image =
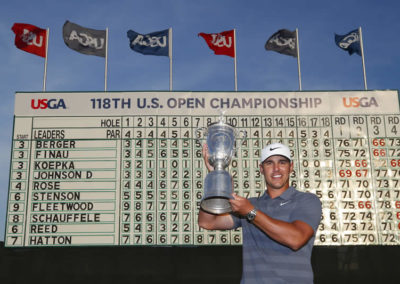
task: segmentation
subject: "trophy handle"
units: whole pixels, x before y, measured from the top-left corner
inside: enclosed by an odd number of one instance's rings
[[[247,131],[245,130],[242,130],[238,131],[238,138],[236,139],[237,141],[236,140],[236,145],[240,145],[234,148],[233,153],[235,153],[242,145],[244,141],[245,139],[246,141],[247,135]],[[239,136],[242,135],[241,137]]]
[[[195,138],[196,136],[195,140],[201,144],[202,144],[202,142],[206,140],[204,133],[208,130],[207,129],[206,127],[200,127],[195,130]]]

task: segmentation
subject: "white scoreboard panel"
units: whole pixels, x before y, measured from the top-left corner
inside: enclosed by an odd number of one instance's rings
[[[197,226],[198,205],[203,196],[203,182],[207,173],[202,160],[201,147],[194,137],[196,128],[206,126],[218,119],[220,109],[224,108],[227,122],[236,127],[247,131],[248,138],[231,163],[229,170],[233,177],[235,191],[244,197],[259,196],[264,192],[264,181],[258,167],[259,151],[264,145],[275,142],[283,142],[291,148],[296,168],[290,182],[300,190],[314,192],[323,204],[323,216],[316,237],[316,245],[400,245],[400,116],[397,91],[341,91],[334,92],[167,92],[16,93],[5,245],[9,247],[17,246],[160,245],[241,245],[241,231],[205,231]]]

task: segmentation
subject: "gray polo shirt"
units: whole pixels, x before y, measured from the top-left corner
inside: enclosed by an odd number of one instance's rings
[[[313,273],[311,265],[311,254],[314,241],[315,235],[300,249],[295,251],[271,239],[263,232],[244,218],[240,218],[233,216],[235,224],[235,228],[242,227],[243,235],[243,271],[241,283],[246,284],[266,283],[270,284],[281,283],[313,283]],[[250,198],[251,203],[259,210],[273,218],[288,222],[292,222],[296,220],[300,220],[310,225],[316,232],[321,219],[321,203],[317,196],[311,193],[301,192],[290,186],[285,192],[278,197],[272,199],[265,192],[260,198]]]

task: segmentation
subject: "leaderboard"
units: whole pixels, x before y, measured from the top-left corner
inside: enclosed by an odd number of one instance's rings
[[[257,197],[265,193],[265,182],[259,170],[260,151],[267,144],[278,142],[288,145],[294,158],[294,171],[291,176],[291,184],[300,190],[315,193],[322,202],[323,214],[316,236],[315,245],[400,245],[400,115],[397,91],[331,92],[104,92],[76,93],[16,93],[5,245],[9,247],[118,245],[122,246],[209,245],[240,245],[242,241],[241,229],[229,231],[207,231],[198,227],[197,219],[206,171],[201,152],[202,145],[195,135],[197,127],[205,127],[218,120],[221,110],[225,111],[226,122],[240,130],[246,130],[249,136],[230,163],[229,169],[234,181],[234,191],[245,197]]]

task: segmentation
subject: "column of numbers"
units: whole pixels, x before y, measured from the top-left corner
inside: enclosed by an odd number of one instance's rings
[[[157,155],[156,147],[157,129],[157,122],[155,117],[151,116],[143,116],[139,117],[134,117],[134,159],[133,163],[135,168],[134,171],[134,198],[133,202],[134,214],[134,244],[156,244],[156,239],[157,226],[156,217],[156,198],[155,184],[156,178],[155,163]]]
[[[158,137],[157,146],[158,151],[157,156],[157,163],[156,167],[157,171],[157,215],[158,239],[159,243],[166,243],[168,240],[168,236],[169,228],[167,220],[168,216],[169,204],[168,192],[167,188],[168,178],[168,160],[166,159],[168,148],[168,142],[165,128],[164,130],[160,129],[160,125],[158,125],[158,130],[160,133],[156,136]],[[166,118],[162,117],[157,119],[164,124]]]
[[[335,184],[336,190],[332,191],[328,191],[327,195],[330,201],[329,202],[332,206],[332,208],[323,204],[323,222],[328,224],[329,228],[335,228],[335,234],[338,229],[340,233],[339,238],[341,245],[343,242],[342,223],[354,221],[358,217],[354,211],[353,213],[354,206],[352,186],[352,182],[344,176],[340,176],[351,166],[350,150],[351,152],[349,118],[346,116],[333,116],[332,119],[333,143],[335,151],[334,152],[335,176]]]
[[[340,213],[342,224],[342,244],[355,244],[368,243],[372,244],[377,242],[376,227],[376,219],[373,189],[370,181],[371,173],[370,161],[368,147],[366,118],[362,116],[351,116],[346,118],[349,128],[346,132],[347,136],[335,140],[336,148],[336,157],[338,186],[341,188],[340,195]]]
[[[392,232],[395,225],[393,215],[391,208],[391,200],[389,164],[388,165],[387,148],[387,143],[383,116],[371,116],[368,119],[369,140],[373,182],[375,193],[375,205],[377,209],[377,224],[378,228],[381,232],[381,240],[385,243],[395,242],[396,237]]]
[[[391,178],[391,183],[390,188],[392,195],[392,202],[391,206],[394,210],[395,225],[394,232],[397,237],[397,244],[400,244],[400,137],[400,115],[389,115],[385,117],[386,135],[387,139],[388,151],[391,159],[387,162],[390,162]]]
[[[250,117],[250,121],[251,126],[247,133],[247,138],[249,145],[250,156],[250,160],[248,162],[247,160],[243,162],[245,168],[248,168],[250,171],[250,185],[249,196],[261,196],[265,191],[265,185],[264,178],[260,171],[260,166],[259,168],[260,161],[261,151],[263,147],[262,136],[262,117],[258,116],[254,117]]]
[[[193,244],[193,223],[198,221],[193,219],[193,213],[196,207],[194,203],[193,188],[192,179],[193,181],[192,163],[190,159],[192,152],[193,133],[191,126],[191,118],[187,116],[181,116],[180,119],[180,136],[179,143],[181,167],[180,169],[181,173],[180,188],[182,189],[181,194],[182,205],[181,210],[181,214],[182,242],[185,244]]]
[[[247,198],[252,197],[259,197],[264,192],[264,188],[262,185],[262,179],[259,170],[259,159],[261,151],[262,140],[261,121],[261,117],[247,117],[240,117],[238,122],[239,124],[236,128],[239,130],[246,132],[247,138],[242,140],[244,134],[240,133],[236,143],[239,148],[232,164],[239,177],[241,182],[238,184],[236,189],[240,195]],[[256,178],[256,181],[253,179]]]
[[[352,157],[353,158],[351,170],[352,170],[352,181],[354,178],[355,184],[354,190],[356,205],[356,211],[359,216],[359,220],[356,222],[351,222],[350,226],[357,227],[358,235],[358,243],[369,244],[375,244],[379,241],[377,233],[377,217],[376,213],[377,205],[375,201],[375,191],[372,186],[371,175],[371,167],[368,138],[368,121],[366,116],[351,116],[350,119],[351,134],[353,146]]]
[[[392,212],[394,215],[394,220],[395,218],[393,233],[397,236],[396,243],[399,244],[400,242],[400,152],[399,154],[400,148],[400,138],[392,136],[387,138],[387,141],[389,153],[394,152],[395,154],[390,157],[390,167],[392,179],[391,180],[390,187],[392,199],[391,204]]]
[[[316,194],[321,200],[323,211],[322,217],[316,237],[316,244],[330,244],[339,242],[339,230],[336,216],[337,208],[337,195],[335,190],[334,175],[334,164],[332,160],[334,151],[333,146],[333,136],[330,116],[312,116],[302,117],[302,116],[297,119],[298,126],[299,168],[300,185],[302,190]]]
[[[132,244],[132,225],[133,211],[132,207],[133,193],[133,170],[132,157],[134,153],[132,144],[133,144],[132,136],[133,136],[133,118],[123,118],[122,145],[122,159],[121,188],[121,212],[120,216],[121,220],[120,233],[120,244]]]
[[[133,170],[132,179],[132,220],[133,242],[135,244],[142,244],[146,243],[146,236],[145,234],[147,221],[146,220],[144,205],[145,199],[145,192],[144,187],[146,182],[145,177],[146,173],[145,168],[146,162],[144,156],[146,151],[145,144],[146,143],[145,139],[139,137],[143,137],[143,129],[139,128],[134,130],[134,140],[132,140],[132,154],[133,152],[132,161]],[[149,238],[149,239],[151,243],[151,238]]]
[[[395,216],[400,208],[399,199],[399,177],[398,173],[400,166],[400,154],[396,153],[400,145],[400,140],[397,136],[396,117],[392,116],[385,118],[381,116],[374,116],[369,119],[370,136],[371,158],[374,168],[373,174],[376,192],[376,202],[378,225],[380,232],[381,242],[385,244],[399,244],[399,238],[398,234],[399,230],[398,224],[399,220],[399,216]]]
[[[156,164],[157,150],[156,129],[151,127],[154,127],[153,117],[147,117],[147,133],[145,141],[145,158],[143,162],[144,164],[144,180],[143,189],[144,199],[143,208],[145,213],[146,225],[145,232],[146,230],[146,242],[152,241],[151,238],[154,238],[154,242],[156,237],[158,229],[157,224],[157,193],[156,189],[157,179]]]
[[[321,186],[321,180],[323,172],[321,170],[321,145],[323,132],[320,128],[320,122],[318,117],[298,117],[298,123],[301,127],[298,128],[299,145],[298,156],[299,173],[298,174],[300,180],[299,187],[304,191],[308,191],[316,193],[316,189]]]
[[[206,244],[207,240],[206,236],[207,232],[204,229],[200,228],[197,224],[198,213],[200,209],[200,203],[203,197],[204,192],[203,188],[204,184],[204,180],[208,172],[204,164],[202,153],[202,143],[205,143],[205,141],[201,140],[203,134],[197,133],[196,129],[200,127],[206,127],[207,123],[205,117],[192,117],[192,128],[193,134],[195,138],[193,142],[192,157],[193,184],[194,210],[197,213],[194,217],[194,243],[198,245]]]
[[[158,130],[157,137],[159,138],[158,143],[157,163],[158,183],[158,198],[157,205],[158,209],[157,213],[158,217],[158,230],[159,228],[158,239],[159,244],[166,243],[173,244],[179,242],[179,189],[179,169],[178,171],[179,163],[176,159],[172,161],[171,158],[173,155],[178,156],[177,146],[174,150],[171,147],[173,141],[177,143],[178,133],[177,129],[170,130],[170,124],[169,117],[158,117]],[[175,116],[174,124],[177,125],[177,119]],[[174,141],[170,138],[172,134]]]
[[[132,158],[134,154],[133,137],[133,117],[125,117],[122,118],[121,161],[121,204],[120,223],[121,221],[120,230],[120,244],[125,245],[132,244],[133,242],[132,234],[133,230],[132,226],[133,214],[132,202],[133,198],[133,170],[134,166],[132,162]]]
[[[7,231],[7,237],[6,241],[8,246],[22,246],[23,242],[24,224],[26,216],[26,206],[28,182],[28,169],[30,145],[30,140],[13,140],[12,162],[12,166],[10,183],[9,204],[8,208]]]
[[[180,117],[168,117],[169,121],[167,131],[168,145],[169,145],[166,157],[168,162],[169,178],[168,183],[167,181],[169,191],[168,195],[171,205],[168,216],[168,221],[170,228],[170,234],[169,238],[171,244],[179,243],[181,242],[182,232],[182,218],[181,214],[183,205],[182,199],[181,180],[182,178],[180,154],[181,150],[179,147],[180,129]]]

